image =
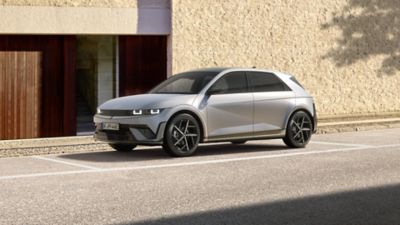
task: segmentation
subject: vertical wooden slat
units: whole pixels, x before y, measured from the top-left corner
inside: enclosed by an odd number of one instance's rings
[[[38,52],[34,54],[34,62],[36,62],[32,76],[32,81],[34,88],[33,92],[34,94],[31,100],[34,104],[33,105],[34,114],[32,130],[35,136],[39,136],[40,135],[39,131],[40,121],[40,111],[41,91],[41,73],[42,53]]]
[[[25,77],[21,76],[22,68],[18,66],[19,60],[24,53],[14,52],[13,57],[14,55],[13,67],[14,65],[14,75],[12,83],[13,93],[12,115],[17,118],[12,121],[13,139],[16,139],[18,136],[19,119],[18,118],[19,116],[18,107],[20,100],[19,98],[18,100],[18,89],[19,91],[18,83],[20,80],[20,78],[24,78]]]
[[[76,83],[75,78],[76,49],[76,36],[67,36],[63,38],[63,72],[64,76],[63,80],[64,86],[63,85],[64,94],[63,92],[64,100],[64,108],[63,113],[64,111],[63,118],[64,116],[63,125],[63,135],[76,135],[76,121],[75,84]]]
[[[1,52],[0,50],[0,139],[5,136],[4,129],[4,109],[5,103],[4,105],[5,99],[4,101],[5,91],[4,86],[5,78],[4,73],[5,75],[4,66],[4,52]],[[3,44],[4,44],[2,39],[0,39],[0,49],[2,48]]]
[[[10,121],[10,134],[12,139],[16,138],[15,130],[18,119],[14,117],[19,114],[16,114],[16,108],[17,100],[15,94],[16,96],[16,84],[15,84],[18,79],[19,75],[19,68],[17,67],[17,63],[18,55],[16,51],[15,50],[11,52],[11,58],[10,56],[11,61],[9,65],[11,69],[10,74],[11,81],[10,82],[10,94],[11,92],[10,99],[11,101],[9,106],[10,108],[10,118],[14,118]],[[14,48],[15,48],[14,43],[12,43]]]
[[[5,103],[6,105],[7,116],[6,118],[7,122],[6,127],[7,131],[6,132],[9,137],[12,138],[11,131],[11,123],[12,119],[11,117],[12,115],[10,109],[11,111],[11,104],[12,106],[11,97],[12,97],[11,90],[12,92],[11,85],[12,75],[10,71],[12,71],[11,64],[10,62],[12,62],[12,54],[11,52],[7,52],[6,63],[6,96],[7,98]]]
[[[19,103],[24,100],[18,98],[18,93],[20,89],[19,86],[19,82],[25,78],[22,73],[23,68],[18,66],[20,62],[21,63],[22,63],[20,59],[26,53],[22,52],[23,53],[18,52],[14,52],[14,70],[15,72],[12,87],[13,85],[13,112],[12,114],[17,118],[13,120],[13,139],[19,138],[18,137],[18,131],[20,119],[19,121],[19,114],[22,113],[18,111]],[[20,64],[23,65],[25,64]]]
[[[8,102],[7,104],[8,100],[8,77],[7,75],[8,71],[7,67],[9,54],[8,52],[4,52],[4,56],[3,60],[4,64],[4,87],[4,94],[3,99],[4,111],[3,109],[4,115],[3,119],[4,123],[3,122],[4,130],[4,138],[5,140],[8,135],[8,118],[7,120],[8,112],[7,108]]]
[[[25,78],[23,83],[22,81],[20,88],[23,90],[27,90],[25,91],[21,91],[21,99],[25,99],[25,101],[26,107],[22,107],[20,110],[22,111],[20,118],[21,122],[21,131],[25,128],[22,126],[26,126],[26,130],[27,136],[32,136],[32,137],[36,136],[34,131],[32,130],[33,124],[36,121],[32,121],[31,114],[35,114],[36,112],[34,111],[31,113],[27,110],[35,107],[31,107],[36,103],[32,101],[31,96],[35,94],[29,89],[32,88],[29,84],[32,84],[31,78],[35,76],[32,63],[35,59],[30,60],[30,55],[27,54],[29,53],[25,53],[26,65],[27,68],[32,68],[31,72],[28,71],[30,70],[24,70],[24,75],[26,79]],[[22,131],[21,136],[23,136],[24,135]],[[33,87],[34,89],[34,84]],[[30,121],[32,122],[27,122]]]
[[[13,127],[13,131],[14,139],[18,137],[19,133],[20,116],[21,112],[19,109],[21,101],[25,101],[24,100],[19,98],[19,93],[21,89],[19,86],[19,82],[20,82],[26,78],[22,73],[23,72],[23,68],[18,66],[19,65],[24,65],[24,63],[22,60],[25,54],[25,52],[21,53],[15,52],[15,59],[14,63],[16,74],[16,75],[13,81],[14,94],[13,115],[15,115],[16,119],[14,121]]]

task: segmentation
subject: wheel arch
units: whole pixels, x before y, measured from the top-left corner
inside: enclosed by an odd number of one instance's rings
[[[166,124],[168,124],[172,119],[178,115],[183,114],[188,114],[194,117],[198,123],[200,128],[200,138],[199,142],[203,142],[205,133],[204,134],[205,130],[204,127],[205,126],[203,122],[198,114],[190,110],[186,109],[182,109],[173,113],[168,120]],[[163,131],[166,132],[166,131],[167,130]]]
[[[314,116],[313,118],[312,114],[307,108],[303,107],[297,107],[293,109],[288,115],[285,122],[285,132],[286,130],[291,117],[297,112],[302,111],[304,111],[310,118],[312,123],[312,127],[314,131],[315,125]]]

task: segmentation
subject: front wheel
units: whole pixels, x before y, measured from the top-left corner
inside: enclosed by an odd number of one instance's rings
[[[167,125],[164,137],[164,142],[163,147],[166,152],[172,156],[179,157],[188,156],[194,154],[197,149],[200,138],[200,127],[196,119],[192,116],[188,114],[179,114],[172,119]]]
[[[306,146],[310,140],[312,135],[313,125],[310,117],[306,112],[302,111],[298,111],[291,116],[287,125],[286,131],[286,135],[283,139],[284,143],[288,146],[294,148],[302,148]]]
[[[117,151],[122,152],[128,152],[133,150],[137,145],[131,144],[109,144],[111,147]]]

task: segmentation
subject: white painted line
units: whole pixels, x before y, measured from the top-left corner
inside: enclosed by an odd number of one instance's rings
[[[372,145],[356,144],[350,144],[346,143],[332,142],[316,141],[310,141],[310,143],[326,145],[344,146],[355,147],[369,147]]]
[[[101,170],[101,168],[93,167],[94,166],[89,166],[81,164],[69,162],[61,160],[39,156],[32,156],[32,158],[48,161],[63,164],[78,167],[87,169],[92,170]]]
[[[77,174],[93,172],[98,172],[98,170],[75,170],[73,171],[68,171],[52,172],[38,173],[28,174],[12,175],[8,176],[4,176],[0,177],[0,181],[3,180],[9,180],[23,178],[27,178],[44,177],[53,176],[66,175]]]
[[[362,147],[342,148],[338,148],[326,150],[322,150],[308,151],[285,153],[269,155],[265,155],[246,157],[241,157],[222,159],[210,160],[186,162],[165,164],[154,165],[140,166],[124,167],[101,169],[81,170],[41,173],[25,174],[5,176],[0,177],[0,180],[8,180],[22,178],[30,178],[39,177],[54,176],[65,175],[78,174],[99,173],[106,172],[125,171],[142,170],[162,168],[177,167],[190,166],[210,164],[216,164],[234,162],[255,160],[275,158],[291,157],[298,156],[318,154],[323,154],[339,152],[346,152],[372,149],[387,148],[400,147],[400,144],[390,144],[392,145],[370,146]]]

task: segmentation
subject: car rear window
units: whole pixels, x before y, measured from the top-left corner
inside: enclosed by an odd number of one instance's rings
[[[280,79],[274,74],[273,73],[259,72],[247,72],[249,79],[250,83],[250,87],[253,92],[269,92],[286,91],[290,91],[290,88]]]

